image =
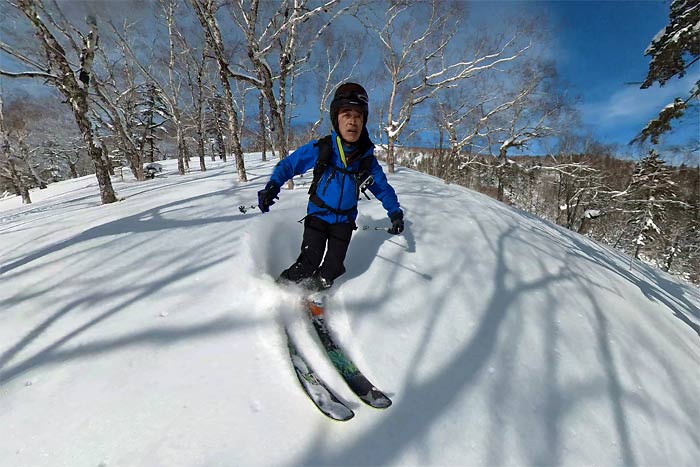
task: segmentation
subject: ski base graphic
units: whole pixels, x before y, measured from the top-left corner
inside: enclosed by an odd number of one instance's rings
[[[330,360],[353,392],[365,403],[375,408],[382,409],[389,407],[392,403],[391,399],[376,387],[365,377],[351,360],[334,341],[325,323],[325,308],[323,298],[319,299],[315,299],[307,298],[305,303],[313,325]]]
[[[316,374],[299,352],[287,329],[285,329],[287,344],[291,361],[298,379],[304,391],[322,413],[333,420],[340,421],[347,421],[354,417],[354,412],[341,401],[337,397],[330,389]]]

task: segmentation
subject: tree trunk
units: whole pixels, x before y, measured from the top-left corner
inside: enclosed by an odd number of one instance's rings
[[[151,164],[155,162],[154,154],[155,156],[154,135],[151,135],[151,138],[149,138],[149,145],[148,160]]]
[[[191,1],[200,22],[206,33],[208,42],[216,56],[217,63],[219,66],[219,75],[221,83],[225,93],[224,98],[224,104],[228,114],[229,135],[236,162],[240,182],[247,182],[243,153],[239,138],[239,126],[238,117],[233,104],[233,95],[228,77],[228,58],[224,54],[225,48],[214,10],[214,2],[209,1],[203,2]]]
[[[642,246],[640,241],[639,240],[636,242],[635,251],[633,257],[633,258],[638,260],[639,258],[639,254]]]
[[[203,173],[204,172],[208,169],[206,169],[205,152],[205,144],[203,136],[202,136],[198,138],[198,142],[197,146],[198,150],[198,156],[200,165],[200,169]]]
[[[205,146],[205,136],[204,121],[200,105],[200,110],[197,116],[197,152],[199,160],[200,170],[205,173],[206,170],[206,164],[205,157],[206,159]]]
[[[496,170],[496,174],[498,182],[497,191],[497,201],[503,202],[505,198],[505,183],[507,168],[507,148],[502,147],[499,153]]]
[[[391,136],[388,136],[387,151],[387,156],[386,161],[389,173],[395,173],[395,137]]]
[[[224,101],[228,115],[229,133],[232,149],[236,162],[240,182],[248,182],[246,173],[242,147],[241,146],[239,136],[239,125],[238,116],[233,103],[233,96],[230,85],[226,76],[223,73],[221,78],[224,83],[225,98]]]
[[[8,163],[10,171],[11,177],[12,182],[16,193],[22,197],[23,204],[30,204],[32,203],[27,185],[24,182],[12,159],[8,157]]]
[[[139,154],[132,152],[125,148],[122,149],[126,154],[127,161],[129,162],[129,166],[135,178],[140,181],[145,181],[145,173],[143,167],[142,159]]]
[[[183,149],[183,158],[185,166],[187,172],[189,172],[190,168],[190,164],[189,163],[191,158],[189,148],[185,139],[183,139],[182,147]]]
[[[185,164],[185,156],[184,143],[180,126],[176,124],[177,144],[178,150],[177,159],[178,173],[181,175],[185,175],[186,171]]]
[[[80,81],[77,79],[63,48],[43,22],[43,15],[36,11],[36,3],[26,0],[18,1],[19,7],[33,25],[36,34],[40,37],[50,64],[56,68],[59,73],[50,83],[57,88],[71,105],[80,132],[88,147],[88,152],[94,164],[102,203],[106,204],[118,201],[111,183],[108,166],[103,161],[101,149],[95,145],[94,137],[88,115],[89,111],[88,96],[88,86],[95,46],[97,42],[97,29],[95,24],[91,24],[91,29],[89,34],[83,38],[85,48],[81,60]]]
[[[102,203],[105,204],[116,202],[117,198],[112,185],[108,165],[104,161],[101,148],[95,145],[91,125],[87,117],[88,110],[87,97],[87,91],[83,93],[79,93],[78,98],[74,102],[73,108],[75,117],[82,136],[88,147],[88,153],[93,162],[96,178],[97,179]]]
[[[217,131],[216,137],[216,141],[218,150],[219,159],[224,162],[228,161],[227,160],[227,150],[223,136],[224,135],[220,132],[222,131]]]
[[[677,255],[678,248],[679,244],[680,236],[681,235],[677,234],[674,237],[668,256],[663,269],[667,272],[670,272],[671,266],[672,268],[673,261]]]
[[[267,161],[266,155],[267,137],[265,117],[264,101],[264,97],[262,93],[259,96],[259,120],[260,126],[262,161]]]
[[[110,175],[111,176],[115,175],[114,168],[111,161],[109,157],[109,152],[105,144],[101,140],[100,144],[102,155],[102,159],[107,167]],[[77,177],[77,170],[76,172],[76,179]]]

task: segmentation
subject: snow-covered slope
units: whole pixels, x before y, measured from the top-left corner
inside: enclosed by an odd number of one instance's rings
[[[36,203],[23,207],[16,198],[0,201],[0,466],[464,465],[700,465],[700,291],[637,263],[630,271],[628,257],[466,189],[403,168],[389,177],[406,212],[407,229],[400,237],[372,229],[355,231],[348,255],[347,270],[329,296],[329,326],[367,377],[393,397],[394,406],[379,412],[360,403],[334,371],[294,302],[294,292],[276,289],[272,279],[297,256],[302,230],[297,221],[305,214],[306,186],[283,192],[269,214],[239,213],[238,205],[253,205],[273,166],[255,154],[246,157],[251,182],[239,184],[232,164],[210,163],[210,170],[178,177],[169,161],[163,176],[147,182],[114,182],[122,202],[101,206],[93,176],[59,183],[31,194]],[[283,331],[287,323],[310,363],[357,413],[348,423],[331,422],[319,413],[302,392],[288,360]],[[358,225],[387,227],[388,221],[379,202],[363,200]]]

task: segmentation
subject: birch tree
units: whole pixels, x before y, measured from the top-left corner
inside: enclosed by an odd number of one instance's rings
[[[247,177],[242,147],[238,136],[240,132],[240,125],[234,102],[234,96],[229,79],[231,72],[228,56],[216,14],[218,9],[215,0],[190,0],[196,14],[203,29],[208,47],[213,54],[218,66],[220,82],[223,92],[222,100],[228,119],[228,132],[230,136],[240,182],[247,182]]]
[[[349,33],[343,36],[343,40],[338,40],[337,36],[331,31],[323,39],[325,51],[324,60],[317,64],[315,68],[320,79],[318,85],[318,93],[320,100],[318,119],[313,123],[309,133],[310,138],[319,138],[326,130],[320,130],[329,112],[329,103],[335,90],[335,84],[349,81],[358,69],[363,54],[361,49],[353,50],[346,45],[361,42],[363,38]],[[339,50],[332,45],[337,42],[342,44]]]
[[[493,85],[497,82],[483,75],[479,78],[471,80],[470,86],[459,86],[445,90],[440,96],[436,97],[437,105],[435,110],[438,127],[443,131],[446,137],[448,148],[445,154],[444,166],[449,167],[448,174],[458,179],[463,178],[457,173],[467,171],[475,165],[483,164],[480,155],[490,152],[490,133],[497,131],[497,125],[492,124],[493,120],[513,107],[518,101],[518,96],[509,97],[502,85]]]
[[[178,38],[184,51],[184,56],[187,63],[185,70],[189,86],[192,104],[192,116],[198,157],[201,171],[206,171],[206,142],[207,128],[206,124],[205,111],[208,97],[212,94],[211,86],[208,81],[206,47],[202,47],[199,57],[197,57],[192,47],[190,47],[182,33],[178,31]]]
[[[22,130],[15,133],[17,136],[17,142],[18,150],[16,156],[18,160],[22,162],[21,166],[28,172],[27,176],[33,181],[33,185],[43,189],[47,188],[47,184],[40,173],[42,164],[35,160],[36,155],[41,152],[42,148],[40,147],[34,147],[30,148],[27,141],[29,134],[26,130]]]
[[[280,159],[286,157],[289,152],[289,107],[292,90],[293,79],[309,61],[315,46],[337,18],[355,9],[355,5],[340,8],[340,0],[330,0],[313,6],[310,0],[285,0],[275,3],[256,0],[235,0],[226,4],[227,10],[243,42],[247,60],[238,62],[232,67],[224,51],[223,43],[215,48],[217,58],[222,69],[222,82],[229,77],[246,83],[258,89],[265,97],[269,110],[275,142]],[[214,22],[212,1],[191,0],[195,6],[200,5],[199,11],[208,12],[207,21],[202,21],[206,34],[216,43],[220,42],[217,38],[218,25]],[[209,9],[200,8],[205,4],[212,5]]]
[[[9,130],[5,122],[4,109],[2,95],[0,92],[0,178],[6,179],[12,186],[15,193],[22,198],[23,204],[31,204],[31,199],[28,186],[24,181],[21,172],[17,166],[17,160],[13,154],[13,150],[10,143]]]
[[[152,84],[158,88],[159,94],[166,105],[175,129],[178,151],[178,173],[185,175],[185,160],[188,156],[185,138],[183,109],[181,107],[181,93],[184,80],[181,76],[178,68],[180,64],[179,57],[179,48],[177,44],[175,17],[175,13],[179,5],[175,0],[161,0],[160,4],[168,34],[168,38],[165,79],[162,78],[160,73],[155,72],[153,66],[146,66],[142,57],[138,55],[122,31],[111,22],[112,29],[120,45],[130,57],[132,63]]]
[[[108,157],[108,153],[104,149],[104,140],[108,137],[112,139],[118,151],[120,161],[125,161],[129,167],[136,180],[144,180],[143,163],[143,157],[139,140],[136,129],[138,118],[138,100],[137,93],[141,85],[137,82],[132,69],[126,62],[126,52],[122,50],[123,55],[120,68],[108,58],[106,53],[100,48],[97,55],[97,63],[103,73],[95,73],[90,84],[95,92],[92,98],[92,115],[98,125],[96,133],[100,139],[103,149],[103,157]]]
[[[102,203],[106,204],[118,201],[111,183],[108,166],[103,159],[101,148],[96,144],[93,125],[89,118],[90,108],[88,93],[93,61],[98,40],[98,31],[96,19],[92,16],[87,19],[89,32],[85,34],[65,19],[57,4],[54,4],[56,19],[40,0],[17,0],[5,3],[22,13],[35,33],[32,37],[38,42],[31,45],[31,52],[25,53],[17,47],[0,40],[0,50],[25,69],[21,71],[0,70],[0,75],[11,78],[27,78],[40,79],[60,92],[70,106],[81,134],[88,147],[88,152],[94,165]],[[75,62],[79,64],[76,70]]]
[[[415,1],[393,2],[386,11],[384,20],[375,27],[382,49],[381,54],[389,81],[388,98],[384,129],[387,135],[387,163],[389,172],[394,172],[396,143],[407,128],[417,109],[448,88],[458,85],[481,72],[514,61],[528,50],[530,45],[518,45],[520,32],[515,32],[510,38],[492,46],[478,42],[471,55],[467,57],[470,47],[464,47],[463,37],[458,37],[462,7],[459,3],[452,5],[437,0],[425,1]]]
[[[490,129],[492,133],[497,135],[498,153],[496,164],[496,172],[498,180],[497,197],[498,201],[504,201],[507,179],[510,173],[517,168],[517,164],[508,158],[508,153],[515,149],[521,150],[527,148],[532,141],[553,136],[556,130],[553,125],[563,108],[564,104],[554,86],[550,86],[549,80],[554,69],[546,71],[535,69],[527,66],[517,73],[522,75],[516,80],[524,86],[515,89],[513,99],[506,103],[498,115],[499,127]]]
[[[68,176],[75,179],[81,176],[81,166],[84,158],[83,154],[86,149],[85,145],[76,139],[68,144],[62,142],[58,143],[53,140],[49,140],[44,142],[42,146],[46,152],[53,167],[63,176],[66,171]]]
[[[258,112],[259,144],[259,148],[261,152],[261,157],[262,161],[266,161],[267,159],[266,153],[267,149],[268,137],[268,127],[265,108],[265,99],[263,94],[259,92],[258,101]]]
[[[609,197],[602,195],[608,189],[605,183],[605,174],[595,164],[595,159],[601,157],[602,151],[606,151],[603,147],[594,142],[588,141],[571,132],[560,136],[557,150],[547,157],[553,162],[552,167],[545,167],[541,170],[554,172],[556,183],[556,222],[570,230],[575,230],[579,233],[585,233],[591,221],[605,214],[605,210],[609,202]]]
[[[226,114],[226,110],[222,96],[215,91],[213,95],[207,99],[207,111],[205,117],[206,127],[207,133],[213,141],[214,145],[212,149],[212,161],[216,153],[222,161],[227,161],[227,151],[224,137],[229,120]]]

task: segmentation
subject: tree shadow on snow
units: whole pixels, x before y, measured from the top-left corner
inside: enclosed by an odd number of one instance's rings
[[[551,274],[530,282],[524,282],[514,287],[508,287],[504,282],[508,269],[503,255],[504,245],[515,230],[511,229],[500,238],[496,248],[498,262],[494,279],[497,285],[486,309],[482,314],[483,318],[471,338],[462,349],[454,353],[450,361],[428,379],[408,381],[402,391],[402,398],[384,414],[380,423],[360,436],[345,449],[333,453],[323,451],[323,439],[308,447],[307,454],[294,463],[300,465],[347,465],[349,459],[356,465],[379,465],[391,463],[407,448],[428,434],[435,422],[445,416],[458,398],[475,389],[488,361],[496,350],[502,326],[508,315],[514,311],[513,305],[522,294],[533,289],[545,288],[565,278],[560,274]],[[440,304],[436,304],[434,313],[439,313]],[[421,416],[416,416],[416,410],[420,411]],[[421,360],[420,356],[415,356],[414,360]],[[430,326],[425,332],[430,335]]]
[[[59,301],[61,306],[13,343],[7,341],[0,355],[0,385],[32,369],[68,360],[82,358],[125,346],[163,343],[231,331],[235,327],[252,325],[245,320],[221,319],[186,327],[154,330],[114,339],[98,340],[76,348],[70,346],[75,340],[121,312],[132,309],[143,299],[162,293],[167,288],[177,284],[180,291],[187,287],[196,288],[198,293],[206,293],[201,286],[188,280],[201,272],[231,260],[233,255],[226,243],[231,237],[221,238],[202,235],[188,242],[193,252],[182,252],[168,244],[159,249],[148,249],[148,259],[133,252],[134,242],[122,242],[122,233],[156,232],[222,223],[231,223],[232,232],[243,225],[239,223],[250,215],[219,216],[195,219],[174,219],[164,217],[180,209],[185,209],[190,202],[218,195],[228,195],[230,189],[220,192],[188,198],[165,204],[128,217],[105,223],[16,260],[3,267],[4,279],[11,280],[22,274],[29,274],[35,269],[61,267],[60,286],[71,298]],[[36,283],[28,290],[18,290],[15,294],[0,302],[0,308],[8,310],[34,298],[50,294],[59,283],[49,284]],[[25,355],[30,348],[38,347],[41,339],[51,330],[55,333],[57,324],[69,316],[73,328],[52,342]],[[78,255],[71,247],[99,238],[110,238],[105,242],[81,247]],[[97,260],[89,261],[91,250],[99,250]],[[113,283],[109,277],[118,277],[122,279]],[[114,263],[109,262],[111,257],[121,257]]]
[[[0,387],[28,371],[45,366],[57,365],[67,361],[89,357],[131,346],[146,345],[161,345],[193,338],[199,338],[226,333],[245,327],[256,325],[251,320],[228,318],[217,318],[207,322],[190,326],[161,328],[144,331],[122,337],[97,340],[75,347],[69,347],[71,343],[102,323],[122,312],[147,297],[156,295],[175,282],[181,281],[230,258],[226,256],[220,256],[215,259],[205,261],[198,264],[173,267],[174,271],[161,278],[152,280],[145,284],[135,285],[128,292],[120,289],[104,292],[99,289],[67,303],[35,327],[15,344],[0,355]],[[76,327],[71,331],[16,363],[12,363],[16,356],[22,353],[59,321],[82,306],[99,310],[99,314]],[[105,307],[104,303],[113,303],[116,299],[118,303]]]
[[[581,257],[601,268],[617,275],[635,285],[649,299],[662,304],[672,311],[673,315],[688,326],[700,337],[700,309],[693,303],[689,297],[693,297],[696,301],[700,301],[700,290],[689,284],[684,284],[677,280],[672,279],[665,273],[641,262],[631,258],[622,252],[605,245],[599,244],[588,238],[568,230],[560,226],[549,223],[529,213],[513,209],[517,215],[557,230],[562,239],[572,244],[574,251],[581,253]]]
[[[527,243],[529,237],[517,235],[521,227],[515,217],[496,239],[488,239],[495,263],[492,292],[483,309],[467,311],[482,318],[461,348],[456,348],[449,360],[420,379],[408,375],[400,397],[381,417],[379,422],[338,451],[328,450],[323,433],[319,433],[303,454],[292,462],[297,465],[381,465],[397,462],[405,452],[423,444],[459,400],[487,384],[490,408],[487,428],[484,465],[500,465],[514,461],[503,447],[515,444],[530,465],[559,465],[568,461],[564,451],[566,422],[574,412],[591,402],[607,402],[609,410],[600,423],[610,423],[614,430],[619,462],[625,465],[638,465],[639,461],[628,413],[631,407],[675,420],[672,410],[651,400],[645,400],[625,387],[620,368],[626,363],[610,342],[611,325],[597,293],[609,287],[602,279],[598,284],[576,265],[570,266],[569,250],[578,248],[588,259],[644,288],[646,294],[668,303],[675,302],[666,292],[642,284],[629,273],[615,265],[596,248],[565,232],[536,231],[548,241],[560,242],[553,259],[541,259],[533,277],[516,273],[518,269],[508,266],[506,253],[511,243]],[[589,313],[590,328],[596,338],[591,344],[602,370],[579,382],[561,383],[563,370],[558,350],[561,346],[582,344],[564,342],[560,332],[559,315],[567,304],[561,293],[563,285],[586,289],[587,303],[582,305]],[[532,388],[542,387],[536,394],[522,394],[514,378],[512,364],[520,352],[525,325],[520,300],[531,295],[544,296],[544,308],[528,318],[540,320],[545,360],[541,370],[535,365]],[[385,238],[359,237],[355,239],[358,255],[352,257],[350,279],[369,269]],[[425,358],[426,348],[438,324],[443,303],[435,303],[421,337],[422,344],[411,357],[409,368],[430,364]],[[500,407],[516,399],[539,408],[532,419],[520,416],[513,420],[505,419]],[[540,246],[548,243],[531,244],[530,260],[537,264]],[[384,288],[385,294],[396,293],[388,282]],[[450,442],[468,444],[475,440],[455,439]],[[694,398],[686,394],[684,403],[690,406]],[[422,453],[426,464],[430,464],[430,453]],[[493,376],[487,369],[492,365],[498,369]],[[488,231],[481,226],[482,236],[487,237]],[[691,432],[693,414],[688,414]]]
[[[188,219],[170,219],[163,217],[163,212],[172,213],[176,207],[186,208],[189,203],[211,197],[226,195],[232,190],[222,190],[222,191],[195,196],[165,204],[134,215],[122,218],[87,229],[79,234],[46,247],[32,253],[0,266],[0,275],[2,275],[58,252],[81,243],[101,238],[128,233],[139,233],[161,231],[194,227],[210,224],[241,222],[253,216],[253,214],[243,214],[186,220]]]

